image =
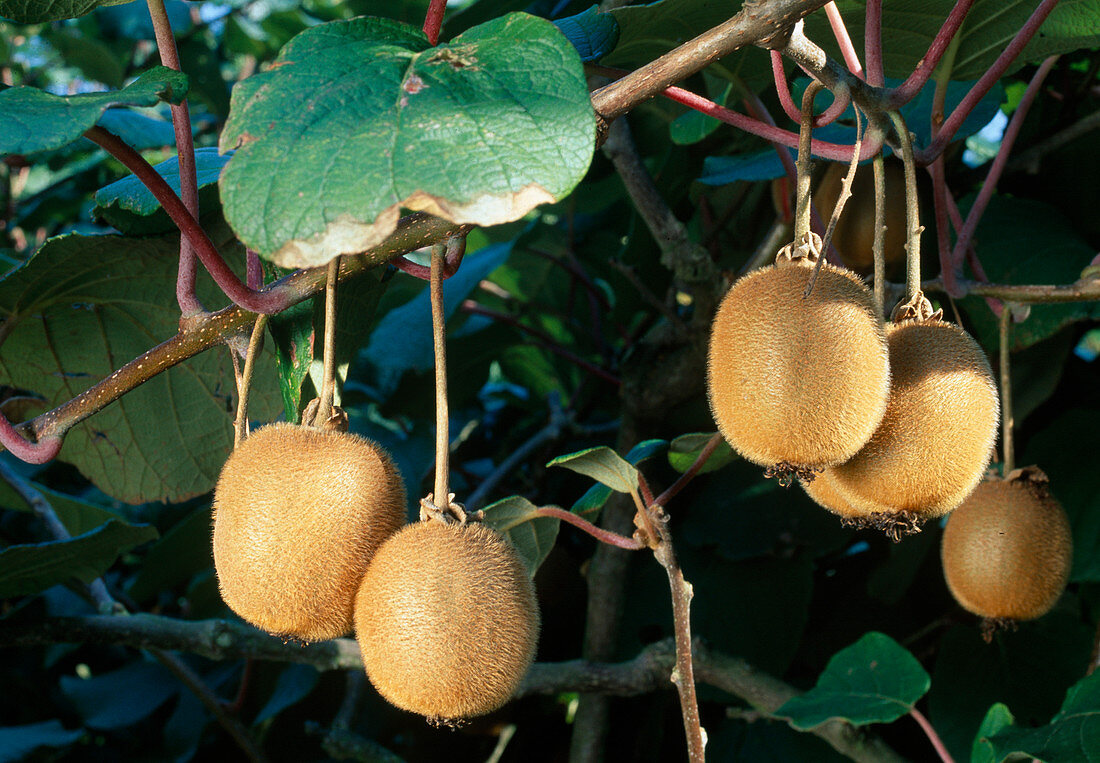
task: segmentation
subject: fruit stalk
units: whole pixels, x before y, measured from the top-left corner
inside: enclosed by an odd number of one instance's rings
[[[907,216],[907,241],[906,245],[907,259],[906,288],[906,301],[912,300],[920,291],[920,239],[921,227],[919,221],[919,209],[917,193],[914,157],[911,136],[905,123],[899,112],[891,111],[890,116],[899,140],[905,172]]]
[[[256,319],[250,339],[244,365],[238,387],[238,402],[234,433],[234,449],[248,436],[248,401],[256,357],[259,353],[264,332],[269,316],[264,314],[259,314]]]
[[[442,287],[445,245],[436,244],[431,249],[430,298],[431,302],[435,367],[436,429],[435,475],[433,501],[437,507],[446,508],[450,503],[448,495],[449,455],[449,417],[446,369],[445,319]]]
[[[317,426],[324,424],[332,417],[335,392],[335,338],[336,316],[336,293],[339,276],[339,266],[341,257],[337,256],[329,262],[327,273],[325,312],[325,325],[323,355],[323,380],[319,406],[313,424]]]
[[[808,86],[802,97],[802,112],[796,168],[797,173],[796,202],[794,221],[794,242],[799,243],[810,230],[810,209],[811,203],[810,182],[812,123],[814,98],[824,86],[815,79]]]
[[[880,322],[885,318],[886,287],[885,260],[885,246],[886,184],[884,159],[881,152],[874,157],[873,164],[875,203],[874,233],[872,247],[874,270],[874,302],[877,315]]]
[[[1012,311],[1010,305],[1006,303],[1002,307],[1001,314],[999,318],[999,333],[1000,351],[999,366],[1001,394],[1002,426],[1002,474],[1006,476],[1014,469],[1013,418],[1011,390],[1011,373],[1009,353],[1010,326],[1012,319]]]
[[[930,741],[943,763],[955,763],[943,742],[926,717],[913,706],[909,711],[911,716],[915,719]]]

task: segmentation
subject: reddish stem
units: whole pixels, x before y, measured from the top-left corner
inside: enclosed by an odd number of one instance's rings
[[[913,73],[899,86],[895,88],[890,97],[890,108],[896,108],[910,101],[924,86],[960,28],[974,0],[957,0],[956,4],[947,18]],[[871,12],[869,3],[868,14]]]
[[[946,197],[947,193],[945,178],[943,155],[936,158],[928,167],[933,186],[934,217],[936,225],[937,246],[944,289],[950,297],[958,298],[962,296],[957,277],[957,270],[951,256],[951,248]]]
[[[951,192],[945,187],[945,204],[951,224],[957,236],[964,225],[960,212]],[[988,283],[988,278],[972,244],[967,249],[966,253],[967,261],[978,283]],[[994,315],[1001,316],[1002,304],[1000,300],[993,297],[984,297]]]
[[[690,467],[667,489],[658,496],[654,503],[663,507],[685,487],[699,472],[716,449],[721,443],[723,439],[721,433],[716,433],[706,444]]]
[[[777,94],[784,110],[791,119],[797,122],[801,122],[801,110],[794,102],[789,89],[784,70],[782,53],[772,49],[771,54],[773,76]],[[833,101],[825,111],[813,118],[812,127],[819,127],[833,122],[843,113],[850,103],[850,95],[846,92],[839,95],[833,92]]]
[[[925,716],[913,706],[909,711],[911,716],[915,719],[930,741],[943,763],[954,763],[953,759],[946,747],[935,730]]]
[[[250,249],[246,249],[246,284],[250,289],[257,290],[263,288],[263,270],[257,253]]]
[[[441,276],[445,280],[456,273],[463,259],[465,252],[466,239],[464,235],[453,237],[447,241],[447,248]],[[430,280],[430,268],[413,262],[403,255],[392,259],[390,263],[403,272],[422,280]]]
[[[940,131],[927,148],[916,153],[916,160],[921,164],[926,164],[939,155],[974,108],[1000,78],[1006,69],[1021,52],[1056,5],[1059,0],[1043,0],[1018,32],[1002,53],[971,89],[945,121]]]
[[[193,217],[171,187],[141,155],[116,136],[99,127],[92,127],[83,135],[106,150],[123,164],[149,189],[194,248],[199,258],[220,288],[235,304],[248,311],[269,314],[280,312],[290,306],[286,295],[249,289],[228,266],[197,220]]]
[[[882,55],[881,34],[881,0],[867,0],[865,20],[865,55],[868,84],[877,87],[883,87],[885,83]]]
[[[600,528],[578,515],[560,508],[545,506],[536,508],[536,513],[540,516],[556,518],[571,524],[587,533],[601,542],[627,550],[639,550],[645,548],[645,545],[634,539]]]
[[[951,257],[951,263],[954,269],[959,268],[978,224],[996,188],[997,183],[1007,163],[1009,155],[1032,103],[1044,80],[1059,57],[1051,56],[1044,60],[1033,76],[1003,135],[1001,144],[983,184],[967,216],[965,224],[955,244]]]
[[[654,503],[654,499],[652,491],[648,483],[643,474],[639,470],[638,475],[638,484],[642,499],[645,506],[652,506]]]
[[[199,205],[195,154],[188,105],[185,99],[180,104],[171,106],[171,112],[177,152],[181,189],[184,206],[195,219],[199,218]],[[195,293],[195,285],[197,268],[194,248],[185,236],[180,241],[179,265],[176,291],[178,304],[184,317],[203,312],[204,308]],[[174,36],[163,0],[146,0],[162,64],[173,70],[182,71]]]
[[[36,464],[43,464],[56,457],[62,446],[62,438],[58,436],[45,437],[37,442],[31,442],[25,439],[7,419],[0,413],[0,444],[10,452],[15,457],[27,463]]]
[[[863,70],[851,40],[850,36],[834,0],[830,0],[824,7],[827,17],[847,67],[857,77],[863,78]]]
[[[431,45],[436,45],[438,41],[442,24],[444,14],[446,7],[446,0],[431,0],[425,19],[423,26],[423,30]]]

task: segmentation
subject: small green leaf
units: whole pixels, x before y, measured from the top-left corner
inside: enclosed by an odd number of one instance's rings
[[[560,520],[550,517],[539,516],[535,505],[520,496],[512,496],[493,503],[483,510],[485,523],[510,539],[527,569],[530,576],[533,577],[553,546],[559,530]]]
[[[693,433],[679,436],[672,441],[669,447],[668,460],[673,468],[682,473],[687,471],[701,454],[703,450],[714,435],[705,433]],[[720,469],[737,458],[727,442],[723,439],[712,452],[697,474],[702,474]]]
[[[145,72],[122,90],[59,96],[31,87],[19,86],[0,91],[0,154],[9,153],[23,154],[60,148],[80,138],[111,106],[154,106],[160,101],[179,104],[186,95],[188,87],[186,75],[163,66],[157,66]]]
[[[613,491],[606,484],[598,483],[591,486],[571,508],[571,512],[583,516],[590,521],[595,522],[599,515],[602,508],[610,497]],[[668,445],[667,441],[660,439],[650,439],[638,443],[626,454],[626,461],[631,464],[636,465],[654,455]]]
[[[607,446],[599,446],[555,458],[549,462],[546,466],[560,466],[590,477],[618,492],[633,493],[638,490],[638,472],[632,465]]]
[[[611,14],[598,12],[598,6],[594,5],[579,14],[552,21],[576,49],[583,62],[596,61],[615,47],[619,36],[619,28],[615,18]]]
[[[420,29],[386,19],[361,18],[318,25],[294,37],[269,69],[234,86],[230,114],[219,143],[223,150],[238,148],[220,181],[225,216],[244,242],[265,257],[285,267],[319,266],[338,255],[370,249],[393,233],[401,207],[426,211],[456,222],[490,225],[517,220],[539,204],[563,199],[588,169],[595,143],[595,121],[581,62],[575,50],[549,21],[515,12],[479,26],[433,49]]]
[[[1069,689],[1061,709],[1046,727],[1035,729],[1020,728],[1013,726],[999,731],[988,740],[994,751],[994,760],[1001,761],[1012,754],[1022,754],[1046,761],[1092,761],[1100,747],[1100,671],[1088,676]]]
[[[59,748],[68,746],[79,740],[85,733],[83,729],[66,730],[59,720],[54,719],[44,722],[0,728],[0,763],[13,763],[27,758],[32,752],[41,747]]]
[[[20,24],[32,24],[78,17],[87,14],[99,7],[128,3],[133,0],[0,0],[0,17],[7,17]]]
[[[813,688],[801,696],[791,699],[776,711],[777,716],[788,718],[793,726],[801,730],[812,729],[832,719],[844,720],[856,726],[893,721],[908,713],[930,687],[930,678],[913,655],[883,633],[871,632],[854,644],[835,654]]]
[[[12,545],[0,551],[0,598],[36,593],[58,584],[68,581],[74,577],[85,583],[90,582],[104,573],[115,561],[120,554],[134,547],[157,537],[157,530],[149,525],[134,526],[113,518],[99,528],[70,539],[33,544]]]
[[[980,727],[974,740],[971,752],[970,763],[1000,763],[1001,758],[996,755],[993,745],[989,738],[1006,728],[1011,727],[1014,721],[1012,714],[1008,707],[1002,703],[995,703],[988,711]]]
[[[92,214],[124,233],[131,235],[149,235],[168,232],[176,226],[163,210],[160,203],[136,176],[131,175],[98,190],[94,196],[95,206]],[[195,153],[200,208],[204,213],[218,205],[217,181],[222,169],[229,160],[231,155],[219,155],[216,148],[198,148]],[[174,156],[153,167],[179,195],[181,188],[179,174],[178,157]]]

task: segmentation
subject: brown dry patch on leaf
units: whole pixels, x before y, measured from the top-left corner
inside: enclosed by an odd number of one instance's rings
[[[533,182],[512,194],[483,194],[465,202],[455,202],[418,191],[406,199],[401,205],[412,210],[423,211],[459,224],[497,225],[516,220],[539,205],[556,201],[555,197],[543,187]]]
[[[398,222],[400,205],[393,205],[386,209],[371,223],[361,222],[346,214],[342,214],[328,224],[325,230],[306,239],[291,240],[273,253],[271,258],[274,263],[285,268],[297,268],[318,267],[326,264],[337,256],[364,252],[377,246],[393,233]]]

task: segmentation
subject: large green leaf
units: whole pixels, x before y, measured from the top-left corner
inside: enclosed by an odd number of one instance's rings
[[[62,404],[177,332],[179,312],[175,297],[179,237],[130,239],[117,236],[85,236],[73,234],[50,239],[29,261],[0,280],[0,314],[9,333],[0,350],[0,382],[38,393],[52,407]],[[230,359],[225,348],[214,348],[156,376],[68,432],[59,459],[76,465],[101,491],[132,503],[160,500],[178,501],[211,490],[231,445],[235,387]],[[278,410],[269,362],[258,363],[250,415],[265,420]],[[198,294],[207,306],[223,305],[226,299],[209,279],[200,276]],[[225,225],[212,230],[224,253],[231,253]]]
[[[319,265],[341,254],[373,248],[394,230],[401,207],[425,210],[455,221],[489,225],[517,219],[539,204],[564,198],[586,173],[594,149],[595,123],[578,53],[551,23],[525,14],[510,14],[470,30],[449,43],[431,48],[421,30],[396,22],[368,17],[325,24],[303,31],[284,48],[272,68],[240,83],[233,89],[231,113],[219,143],[223,150],[238,148],[221,179],[221,195],[228,220],[244,242],[278,264],[289,267]]]
[[[0,91],[0,153],[16,153],[23,154],[59,148],[80,138],[111,106],[152,106],[161,101],[180,103],[189,89],[186,75],[160,65],[145,72],[122,90],[59,96],[31,87],[15,87]]]
[[[139,604],[144,604],[154,596],[167,588],[183,583],[202,570],[210,568],[212,564],[211,536],[212,528],[212,516],[208,506],[202,504],[174,525],[160,538],[150,546],[143,559],[143,564],[127,589],[128,595]]]
[[[90,678],[62,676],[60,683],[61,690],[90,729],[122,729],[147,717],[179,691],[179,685],[167,669],[158,663],[138,660],[117,670]]]
[[[841,719],[858,726],[872,723],[891,722],[908,713],[930,687],[930,678],[912,654],[884,634],[873,632],[833,656],[813,689],[802,695],[791,699],[776,711],[776,715],[788,718],[794,727],[802,730],[811,729],[832,719]]]
[[[994,760],[1000,761],[1012,754],[1024,754],[1043,761],[1094,761],[1100,753],[1100,672],[1088,676],[1069,689],[1060,711],[1047,726],[1036,729],[1010,727],[997,732],[989,740],[995,752]]]
[[[528,571],[529,575],[533,577],[553,546],[559,530],[560,520],[538,515],[536,506],[520,496],[512,496],[493,503],[483,510],[485,523],[508,537],[517,551]]]
[[[79,535],[94,529],[112,519],[121,520],[117,514],[99,505],[80,500],[40,485],[32,485],[49,504],[61,522],[71,535]],[[22,498],[7,482],[0,480],[0,507],[20,511],[32,511],[31,507]]]
[[[23,24],[39,23],[82,16],[102,6],[125,4],[133,0],[0,0],[0,17],[6,17]]]
[[[121,553],[157,537],[157,530],[149,525],[135,526],[113,519],[96,529],[70,539],[33,544],[12,545],[0,551],[0,598],[36,593],[74,578],[87,583],[102,575],[114,562]]]
[[[1001,53],[1038,4],[1035,0],[975,0],[962,27],[950,79],[970,80],[979,78]],[[888,77],[906,78],[923,56],[955,4],[955,0],[892,0],[882,6],[882,39],[889,42],[882,47],[885,73]],[[1100,45],[1100,0],[1061,0],[1021,54],[1009,68],[1010,73],[1027,63],[1036,62],[1050,55]],[[839,52],[824,13],[815,13],[806,18],[806,34],[840,61]],[[853,40],[861,40],[864,35],[865,3],[860,0],[838,0],[837,5]]]
[[[93,214],[125,234],[134,235],[148,235],[170,231],[176,226],[149,190],[136,176],[130,175],[98,190],[94,196],[95,207]],[[198,148],[195,153],[200,209],[204,213],[218,203],[217,181],[222,169],[229,160],[231,155],[219,155],[216,148]],[[153,167],[179,195],[181,189],[178,162],[178,157],[173,157]]]

